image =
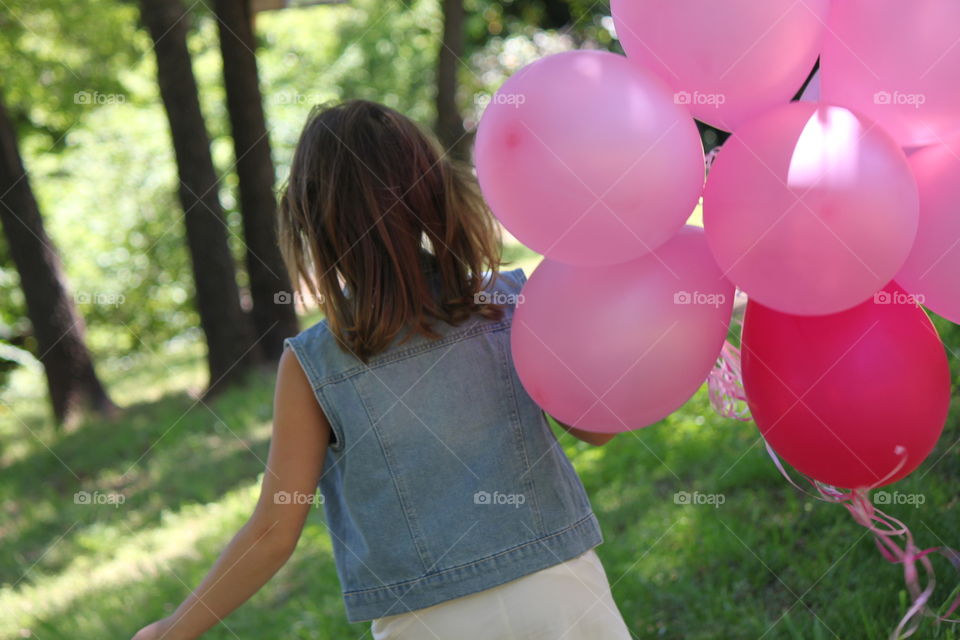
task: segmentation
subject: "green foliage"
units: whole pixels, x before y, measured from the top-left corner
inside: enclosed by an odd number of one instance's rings
[[[931,313],[932,319],[939,333],[945,344],[956,384],[960,385],[960,326],[949,321],[941,317]]]
[[[0,339],[8,338],[23,328],[23,320],[25,316],[24,302],[22,292],[19,287],[19,281],[16,270],[9,255],[5,240],[0,234]]]
[[[154,346],[196,325],[197,321],[192,305],[192,280],[183,240],[183,214],[175,195],[176,175],[162,113],[158,107],[149,108],[125,104],[101,108],[88,116],[87,125],[70,132],[64,152],[40,156],[33,162],[35,188],[54,241],[62,253],[75,299],[89,326],[92,346],[100,353],[122,354],[141,347],[141,339]]]
[[[482,46],[490,36],[538,31],[562,31],[571,35],[580,43],[593,43],[609,48],[613,42],[609,21],[609,3],[593,2],[589,0],[508,0],[501,2],[491,2],[487,0],[465,0],[465,7],[468,14],[469,34],[475,46]]]
[[[0,15],[0,57],[6,61],[0,85],[10,109],[25,132],[38,131],[45,133],[48,145],[57,144],[74,123],[94,106],[125,100],[123,70],[144,46],[143,40],[137,38],[134,28],[136,14],[134,5],[113,0],[7,0]]]
[[[377,100],[402,111],[428,127],[433,121],[435,114],[432,98],[435,61],[441,26],[436,0],[401,1],[358,0],[347,5],[284,11],[259,16],[258,26],[262,44],[259,57],[264,96],[281,181],[287,172],[293,149],[309,110],[315,105],[355,98]]]

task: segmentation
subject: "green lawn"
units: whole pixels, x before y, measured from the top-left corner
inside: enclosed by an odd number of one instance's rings
[[[126,412],[114,422],[91,421],[72,434],[57,435],[48,422],[40,372],[19,370],[0,396],[0,638],[99,640],[129,637],[140,625],[169,612],[198,580],[253,507],[269,441],[273,375],[263,371],[210,403],[198,402],[192,394],[203,382],[202,357],[195,345],[187,342],[160,355],[106,363],[102,371]],[[608,541],[598,549],[613,585],[614,596],[636,638],[696,639],[885,639],[907,606],[901,568],[886,563],[841,506],[812,502],[787,485],[758,445],[755,427],[715,417],[703,390],[680,411],[659,425],[619,437],[604,449],[591,448],[564,435],[561,439],[587,487]],[[225,640],[271,638],[333,639],[362,638],[369,627],[346,623],[321,509],[312,514],[294,558],[262,592],[207,637]],[[938,449],[917,473],[895,487],[899,492],[924,494],[924,505],[890,507],[888,511],[910,523],[921,545],[960,544],[960,516],[956,510],[960,431],[956,411]],[[725,501],[720,507],[675,504],[676,492],[721,494]],[[76,491],[123,493],[124,504],[75,504]],[[917,638],[957,639],[956,629],[927,622]],[[938,556],[940,603],[958,579]]]

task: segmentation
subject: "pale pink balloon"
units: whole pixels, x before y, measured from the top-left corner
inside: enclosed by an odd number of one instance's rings
[[[712,251],[725,274],[751,298],[776,310],[796,315],[826,315],[858,306],[891,281],[905,262],[916,235],[919,214],[917,188],[902,149],[878,126],[842,107],[803,103],[795,103],[775,109],[741,127],[726,143],[713,166],[704,192],[704,223]]]
[[[663,419],[689,399],[705,381],[723,346],[732,310],[734,290],[713,261],[702,230],[688,225],[658,250],[635,261],[607,267],[581,267],[545,260],[536,270],[525,287],[512,324],[512,351],[516,369],[527,392],[545,411],[562,422],[584,430],[610,433],[638,429]]]
[[[920,203],[920,218],[918,234],[912,251],[905,265],[896,278],[898,283],[928,308],[954,322],[960,324],[960,136],[945,144],[930,146],[913,153],[908,160],[919,185]]]
[[[638,65],[652,70],[675,90],[678,101],[689,105],[695,117],[716,127],[730,131],[769,108],[789,102],[801,87],[814,66],[821,49],[830,2],[825,0],[612,0],[611,8],[618,37],[629,58]]]
[[[629,261],[661,245],[684,225],[697,203],[704,181],[703,150],[695,123],[686,109],[674,104],[669,90],[657,79],[633,66],[622,56],[600,51],[577,51],[548,56],[520,70],[502,86],[484,112],[476,139],[476,162],[480,186],[492,210],[512,234],[529,247],[556,260],[581,265],[606,265]]]
[[[903,146],[932,143],[960,130],[960,4],[955,0],[842,0],[834,3],[822,57],[822,90],[824,100],[851,108],[878,122]]]

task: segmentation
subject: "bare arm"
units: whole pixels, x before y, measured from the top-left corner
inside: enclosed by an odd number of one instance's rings
[[[559,421],[551,416],[549,417],[562,428],[578,439],[592,445],[599,446],[603,446],[612,440],[618,434],[608,433],[598,433],[577,429]]]
[[[234,537],[201,583],[170,616],[141,630],[133,640],[177,640],[198,638],[255,594],[287,561],[295,548],[313,501],[330,435],[330,427],[294,354],[288,350],[281,357],[274,402],[274,425],[267,465],[258,503],[250,519]],[[276,494],[283,496],[278,502]]]

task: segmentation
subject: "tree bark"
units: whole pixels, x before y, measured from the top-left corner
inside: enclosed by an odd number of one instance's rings
[[[229,247],[223,210],[219,198],[219,182],[211,156],[209,139],[199,101],[198,90],[187,45],[187,13],[180,0],[140,0],[141,18],[153,39],[160,92],[168,118],[180,178],[179,197],[183,208],[187,240],[196,288],[196,303],[207,344],[211,392],[243,374],[260,356],[248,317],[241,308],[234,262]]]
[[[246,246],[246,263],[253,305],[253,319],[265,356],[276,361],[283,352],[283,339],[299,332],[297,316],[289,294],[292,288],[277,241],[276,216],[275,172],[261,95],[255,51],[256,46],[249,0],[216,0],[214,7],[218,22],[227,104],[233,137],[239,186],[239,200],[242,216]]]
[[[456,102],[458,85],[457,73],[459,65],[464,54],[465,44],[464,22],[465,18],[463,0],[442,0],[442,7],[444,23],[442,40],[438,54],[436,81],[436,108],[437,114],[436,131],[441,143],[455,158],[463,160],[468,156],[468,141],[465,136],[462,115]]]
[[[42,218],[20,154],[16,131],[0,95],[0,216],[10,255],[17,269],[36,340],[40,359],[45,371],[54,415],[59,425],[74,423],[86,408],[102,414],[112,414],[116,409],[96,374],[90,354],[84,342],[85,325],[68,290],[59,256],[45,230]]]

